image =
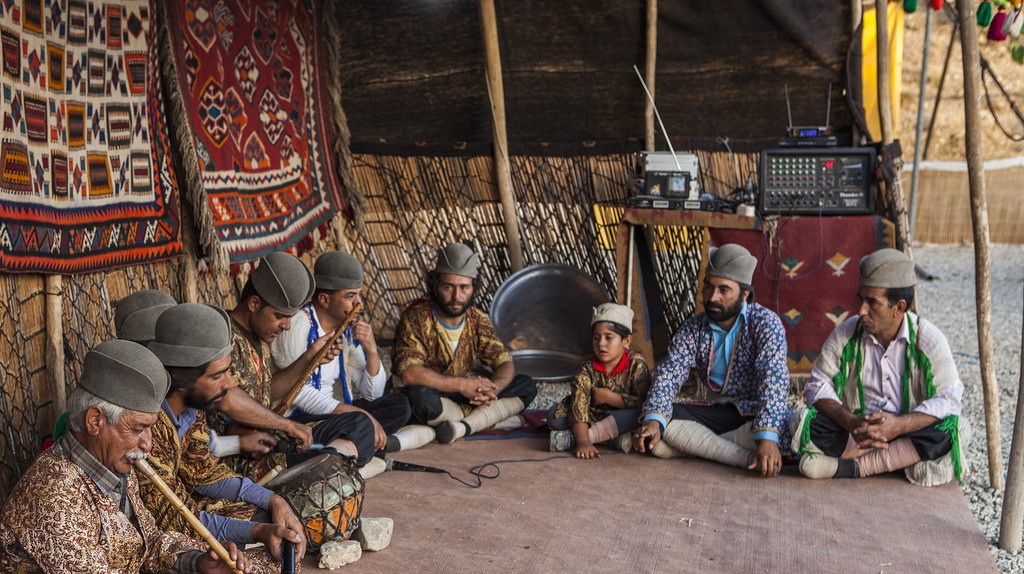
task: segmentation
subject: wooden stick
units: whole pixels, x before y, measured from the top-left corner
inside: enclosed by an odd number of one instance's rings
[[[501,61],[500,57],[494,0],[480,0],[480,16],[486,56],[486,70],[491,111],[494,140],[494,167],[504,220],[504,225],[512,273],[524,268],[524,259],[518,223],[514,193],[510,174]]]
[[[646,32],[645,77],[648,91],[653,95],[655,90],[658,6],[657,0],[647,0],[646,15]],[[645,151],[655,151],[654,103],[649,99],[645,99],[645,110],[644,114],[645,124]]]
[[[45,280],[45,304],[46,338],[45,356],[48,367],[47,371],[49,375],[51,392],[53,420],[56,421],[66,409],[66,390],[65,357],[63,339],[63,298],[62,277],[58,275],[46,275]]]
[[[974,239],[976,276],[975,285],[977,310],[976,315],[985,412],[990,484],[993,489],[1002,490],[1004,485],[1000,430],[999,396],[993,360],[994,356],[994,347],[991,330],[991,308],[988,213],[985,182],[981,115],[980,110],[980,60],[975,19],[975,3],[970,0],[956,0],[959,16],[964,75],[965,137]]]
[[[1022,525],[1024,525],[1024,421],[1022,415],[1024,411],[1024,330],[1022,330],[1022,345],[1020,377],[1016,411],[1017,415],[1014,422],[1011,446],[1008,464],[1008,472],[1006,488],[1002,508],[999,538],[999,548],[1015,554],[1021,549],[1022,539]]]
[[[225,548],[187,507],[159,476],[151,466],[143,459],[134,460],[134,466],[138,472],[153,483],[160,492],[185,519],[227,566],[237,574],[243,574],[232,559]]]
[[[335,331],[335,336],[329,343],[324,345],[309,362],[295,382],[289,392],[279,404],[273,409],[276,413],[283,415],[293,403],[305,383],[326,356],[330,350],[339,340],[348,326],[354,321],[357,315],[362,309],[362,303],[357,303],[350,312],[343,323]]]

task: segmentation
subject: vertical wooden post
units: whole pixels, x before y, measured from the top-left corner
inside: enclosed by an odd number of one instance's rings
[[[62,279],[61,275],[46,275],[45,280],[45,306],[46,338],[45,355],[50,385],[53,417],[54,422],[66,409],[66,384],[65,361],[63,338],[63,292]]]
[[[1014,422],[1008,468],[1006,489],[1003,501],[999,538],[999,548],[1015,554],[1021,549],[1022,539],[1022,527],[1024,527],[1024,441],[1024,392],[1024,329],[1022,329],[1022,344],[1020,377],[1018,391],[1016,416]]]
[[[645,78],[648,90],[653,97],[655,93],[656,60],[657,46],[657,30],[658,8],[657,0],[647,0],[646,22],[647,26],[646,31]],[[655,151],[655,129],[654,106],[651,99],[646,99],[644,116],[645,120],[645,151]]]
[[[877,98],[878,102],[879,119],[883,145],[888,146],[894,142],[894,130],[892,121],[889,74],[889,50],[887,1],[880,1],[875,2],[876,10]],[[908,236],[908,218],[905,199],[903,195],[901,178],[902,162],[901,158],[887,158],[893,165],[894,178],[891,193],[891,209],[895,222],[897,247],[911,257],[911,248]]]
[[[501,63],[494,0],[480,0],[480,14],[486,57],[486,68],[488,91],[491,106],[494,143],[494,164],[499,195],[501,202],[511,267],[513,273],[524,267],[524,261],[513,187],[511,179],[508,150]]]
[[[857,34],[863,18],[863,0],[851,0],[851,34]],[[861,135],[860,131],[856,122],[852,122],[851,133],[852,145],[856,146],[860,145]]]
[[[975,2],[971,0],[957,0],[964,72],[965,138],[971,202],[975,256],[976,317],[985,412],[990,484],[993,489],[1001,490],[1004,486],[1000,431],[999,396],[993,361],[994,351],[991,329],[990,259],[989,248],[989,229],[982,145],[980,103],[980,57],[978,45]]]

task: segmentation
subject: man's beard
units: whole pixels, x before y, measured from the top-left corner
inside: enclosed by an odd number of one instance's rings
[[[476,292],[474,292],[465,303],[459,303],[455,301],[443,302],[441,301],[439,296],[435,293],[432,295],[432,299],[436,307],[443,311],[447,316],[454,317],[458,317],[464,315],[470,307],[472,307],[475,301]],[[455,305],[461,305],[461,309],[456,310]]]
[[[737,316],[741,311],[744,300],[741,297],[733,306],[726,308],[718,305],[709,301],[704,302],[706,316],[710,319],[717,322],[722,322],[727,321]]]
[[[224,390],[217,394],[211,397],[204,397],[195,392],[195,387],[192,387],[187,390],[185,397],[185,402],[186,406],[209,413],[216,412],[219,405],[219,400],[226,395],[227,390]]]

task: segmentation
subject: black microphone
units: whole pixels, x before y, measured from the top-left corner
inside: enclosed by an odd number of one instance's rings
[[[282,539],[281,567],[280,574],[295,574],[295,550],[294,543],[286,539]]]
[[[426,466],[394,460],[389,458],[390,459],[385,459],[386,463],[386,471],[398,470],[403,471],[412,471],[436,473],[446,473],[446,471],[438,468]]]

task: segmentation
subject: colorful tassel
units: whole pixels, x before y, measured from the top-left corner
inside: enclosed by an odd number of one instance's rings
[[[1004,7],[1000,7],[998,12],[992,18],[987,34],[987,39],[991,41],[1002,41],[1006,39],[1006,37],[1002,30],[1007,17]]]
[[[977,12],[977,24],[982,27],[985,27],[989,25],[993,17],[992,10],[992,4],[987,0],[979,5]]]
[[[929,6],[934,10],[938,11],[942,10],[943,4],[943,0],[928,0]]]
[[[1002,31],[1004,35],[1014,39],[1020,36],[1021,32],[1022,24],[1024,24],[1024,15],[1019,7],[1013,11],[1013,13],[1008,15],[1004,23]]]
[[[917,0],[903,0],[903,9],[905,13],[912,13],[916,12],[917,6]]]
[[[1011,49],[1011,54],[1012,58],[1016,63],[1024,65],[1024,45],[1016,44]]]

